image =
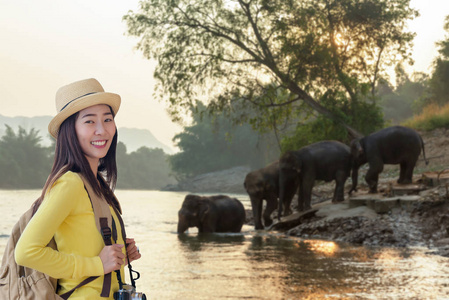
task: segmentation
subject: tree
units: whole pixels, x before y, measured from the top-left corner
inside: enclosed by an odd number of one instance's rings
[[[164,153],[162,149],[157,148],[153,149],[146,147],[142,147],[129,154],[126,153],[126,146],[120,141],[117,146],[117,161],[118,175],[117,188],[122,189],[133,189],[156,190],[170,184],[176,183],[170,174],[170,169],[168,161],[168,155]]]
[[[351,114],[355,125],[363,124],[363,116],[357,121],[360,103],[373,98],[377,81],[386,75],[385,68],[410,57],[410,48],[414,34],[403,31],[407,21],[417,16],[417,11],[409,7],[410,0],[267,0],[143,0],[139,12],[130,12],[124,17],[128,26],[128,34],[140,37],[138,47],[147,58],[155,58],[158,62],[154,75],[158,81],[157,92],[159,98],[168,102],[173,121],[181,121],[182,117],[197,100],[207,100],[209,110],[218,112],[234,108],[233,102],[240,101],[246,106],[260,106],[265,108],[288,107],[285,118],[304,103],[312,109],[342,125],[354,136],[359,136],[359,132],[345,122],[343,115]],[[345,99],[349,112],[331,110],[332,106],[338,108],[340,99]],[[271,96],[279,89],[288,90],[290,94],[280,99]],[[332,103],[323,105],[323,98]],[[259,118],[267,118],[265,114],[259,114]]]
[[[222,116],[211,116],[205,112],[205,106],[199,101],[196,106],[191,108],[191,115],[193,120],[193,124],[184,128],[183,132],[176,135],[173,139],[181,151],[169,157],[169,159],[172,169],[181,179],[187,177],[209,172],[226,169],[231,167],[245,165],[255,168],[264,166],[268,163],[273,161],[279,157],[279,152],[276,145],[269,146],[270,140],[268,135],[262,135],[256,132],[247,124],[239,125],[233,124],[229,119]]]
[[[435,43],[439,47],[438,51],[440,55],[434,60],[434,69],[429,82],[429,89],[430,95],[428,100],[432,103],[435,103],[441,106],[449,102],[449,85],[447,84],[449,81],[449,36],[445,40]],[[449,34],[449,14],[445,19],[444,30]]]
[[[16,134],[10,126],[6,125],[6,130],[5,134],[0,140],[0,187],[5,188],[41,188],[44,184],[47,177],[51,169],[51,148],[45,148],[40,145],[41,138],[38,131],[33,128],[28,132],[20,126]]]
[[[414,111],[422,109],[422,102],[426,100],[428,96],[428,83],[429,79],[427,74],[419,72],[415,72],[410,77],[401,66],[396,66],[396,87],[394,88],[386,82],[385,82],[378,86],[380,101],[384,114],[385,120],[394,124],[398,124],[403,121],[413,116]]]

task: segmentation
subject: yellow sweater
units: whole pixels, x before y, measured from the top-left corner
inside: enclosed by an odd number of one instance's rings
[[[90,283],[75,290],[70,299],[108,299],[100,297],[103,284],[104,270],[99,254],[104,246],[103,239],[96,226],[94,213],[89,198],[82,181],[78,174],[71,172],[67,172],[57,180],[45,198],[40,207],[28,224],[21,236],[16,246],[15,253],[16,262],[20,265],[35,269],[57,279],[60,286],[59,295],[70,290],[89,276],[101,276]],[[117,244],[124,244],[120,223],[113,209],[110,207],[117,229],[118,237]],[[111,290],[109,299],[113,299],[113,292],[119,289],[115,271],[112,275]],[[54,235],[58,251],[45,247]],[[122,266],[121,272],[122,280],[125,278]]]

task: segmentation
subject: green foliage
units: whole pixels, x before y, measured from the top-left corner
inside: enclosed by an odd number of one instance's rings
[[[409,127],[419,130],[430,131],[439,128],[449,128],[449,103],[441,107],[436,104],[431,104],[423,108],[421,113],[405,121],[402,125]]]
[[[422,106],[428,96],[428,76],[424,73],[414,73],[411,78],[405,73],[400,65],[396,70],[396,75],[397,79],[396,88],[394,89],[385,82],[379,87],[379,97],[381,98],[380,105],[382,108],[384,115],[384,119],[391,124],[398,124],[413,116],[413,112],[418,112],[422,110]]]
[[[352,138],[341,124],[335,122],[321,115],[310,118],[308,122],[302,123],[298,123],[293,133],[283,138],[281,143],[283,152],[290,150],[296,150],[307,145],[324,140],[337,140],[347,144],[351,141]],[[339,99],[339,107],[335,107],[329,108],[338,115],[339,113],[346,123],[360,129],[361,133],[364,135],[371,133],[383,127],[384,123],[382,114],[378,106],[373,103],[363,102],[353,102],[347,101],[344,97]],[[323,103],[331,103],[327,99],[323,99]],[[336,95],[331,96],[335,99],[339,97]],[[353,118],[354,114],[358,117]]]
[[[286,121],[313,110],[353,131],[342,116],[328,108],[338,106],[337,99],[327,98],[336,105],[325,105],[320,101],[330,91],[344,94],[347,101],[356,102],[364,101],[367,92],[371,92],[373,100],[377,81],[381,77],[387,78],[386,68],[410,57],[411,44],[414,34],[404,31],[407,21],[417,16],[417,12],[409,7],[410,0],[308,0],[296,1],[274,0],[269,1],[217,0],[143,0],[139,11],[128,13],[124,18],[128,26],[128,34],[141,38],[138,48],[148,57],[157,59],[158,63],[154,75],[158,81],[156,95],[168,104],[173,120],[180,122],[197,100],[206,100],[211,111],[218,114],[227,109],[232,111],[235,106],[263,113],[252,115],[252,123],[271,128]],[[348,117],[354,120],[353,124],[363,125],[364,121],[357,113]],[[280,89],[290,92],[286,97],[272,97]],[[297,110],[304,110],[304,104],[310,107],[305,111],[298,114]]]
[[[397,70],[398,83],[395,91],[381,95],[383,99],[382,104],[384,108],[386,118],[391,120],[396,123],[402,122],[404,125],[421,130],[431,130],[442,127],[447,128],[449,121],[448,107],[449,99],[449,68],[449,37],[444,40],[436,43],[439,48],[439,55],[434,61],[434,68],[430,78],[426,75],[421,73],[415,75],[411,81],[402,69]],[[445,22],[444,29],[449,33],[449,16],[447,16]],[[415,113],[413,118],[410,109]]]
[[[40,145],[40,138],[36,130],[32,129],[28,132],[24,129],[19,127],[17,134],[6,124],[6,133],[0,140],[0,188],[13,189],[34,188],[38,189],[42,188],[52,167],[54,146],[44,147]],[[150,149],[143,147],[129,154],[126,153],[126,147],[123,143],[119,142],[117,148],[118,180],[117,187],[127,189],[158,189],[176,181],[170,175],[170,168],[167,161],[168,155],[164,153],[161,149]]]
[[[9,189],[16,188],[41,188],[44,184],[51,169],[52,157],[51,152],[51,148],[45,148],[40,145],[41,138],[38,135],[38,130],[32,129],[28,132],[20,126],[16,134],[11,127],[7,125],[5,134],[0,141],[0,188],[5,188]]]
[[[117,148],[117,161],[118,173],[117,188],[122,189],[150,189],[157,190],[169,184],[175,183],[174,179],[170,174],[170,168],[167,160],[169,156],[163,152],[163,150],[158,148],[152,149],[146,147],[142,147],[135,151],[128,154],[126,152],[126,146],[121,142],[119,142]]]
[[[430,95],[427,104],[434,103],[440,105],[444,105],[449,102],[449,85],[447,84],[449,81],[449,37],[446,37],[446,40],[441,41],[436,44],[439,48],[439,52],[440,56],[435,59],[434,64],[434,68],[433,72],[429,81],[429,87]],[[446,16],[444,28],[447,33],[449,33],[449,16]]]
[[[214,116],[206,113],[204,105],[199,101],[196,106],[191,107],[192,125],[184,128],[184,131],[176,135],[173,139],[181,151],[175,154],[170,157],[170,163],[174,172],[181,178],[197,175],[203,173],[230,168],[234,166],[247,165],[254,168],[262,166],[278,158],[278,152],[271,146],[271,153],[266,137],[256,133],[249,125],[238,125],[234,124],[225,116]]]

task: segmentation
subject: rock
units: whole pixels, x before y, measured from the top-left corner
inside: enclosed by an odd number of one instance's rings
[[[349,198],[349,207],[353,208],[359,206],[363,206],[374,207],[374,202],[383,198],[381,194],[363,194],[359,195],[353,196]]]
[[[449,169],[445,169],[443,170],[438,172],[434,171],[430,172],[424,172],[422,175],[422,181],[428,186],[433,187],[448,183],[449,183]]]
[[[176,185],[167,186],[162,190],[179,191],[184,191],[200,193],[246,193],[246,192],[243,186],[244,180],[246,176],[251,170],[248,166],[239,166],[224,170],[202,174],[201,174],[180,182]]]
[[[449,247],[449,238],[444,238],[434,242],[435,246],[440,247]]]
[[[349,204],[333,204],[335,205],[330,205],[319,210],[316,214],[318,216],[323,216],[325,221],[329,221],[340,218],[364,217],[368,219],[373,219],[377,217],[377,213],[370,208],[365,206],[361,206],[353,208],[349,208]]]
[[[279,230],[277,231],[287,230],[301,224],[304,219],[309,219],[314,216],[317,211],[317,209],[311,209],[304,212],[298,212],[282,218],[279,222],[275,223],[268,228],[268,230]]]
[[[389,198],[378,200],[373,203],[373,208],[376,213],[382,214],[387,213],[399,205],[399,203],[400,199],[397,197],[393,197],[395,198]]]

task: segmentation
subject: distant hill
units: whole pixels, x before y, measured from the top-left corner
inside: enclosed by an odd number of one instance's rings
[[[169,154],[173,154],[174,150],[157,140],[154,136],[149,130],[143,129],[132,128],[120,127],[119,130],[119,136],[118,134],[119,141],[123,142],[126,145],[128,153],[133,152],[139,148],[143,146],[150,148],[161,148],[165,153]]]
[[[51,116],[23,117],[20,116],[16,117],[8,117],[0,115],[0,138],[5,134],[6,128],[5,124],[12,127],[16,132],[19,126],[28,131],[34,128],[39,131],[39,133],[42,138],[42,146],[50,146],[52,137],[48,134],[48,124],[52,118]],[[119,130],[119,141],[123,142],[126,146],[128,153],[136,151],[139,147],[145,146],[149,148],[161,148],[165,153],[170,154],[174,153],[173,149],[157,140],[149,130],[143,129],[129,128],[121,127]]]

